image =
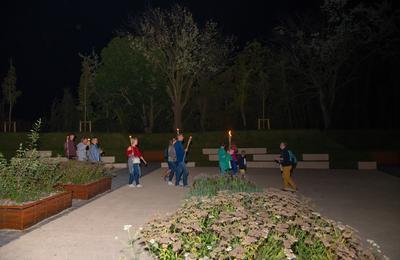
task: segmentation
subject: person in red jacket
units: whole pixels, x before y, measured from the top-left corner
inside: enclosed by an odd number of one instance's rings
[[[142,186],[139,182],[139,180],[141,176],[141,171],[140,164],[142,160],[147,166],[147,163],[142,154],[142,153],[138,147],[138,138],[131,138],[131,145],[127,148],[126,153],[127,158],[128,156],[129,181],[129,187],[142,187]],[[132,183],[135,182],[135,184]]]

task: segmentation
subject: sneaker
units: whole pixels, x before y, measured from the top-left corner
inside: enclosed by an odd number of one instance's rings
[[[179,185],[182,186],[183,186],[183,181],[180,181]]]
[[[131,184],[127,185],[132,188],[137,187],[135,185]]]
[[[144,187],[140,184],[136,185],[137,189],[138,188]]]
[[[170,181],[168,181],[168,185],[171,186],[175,185]]]

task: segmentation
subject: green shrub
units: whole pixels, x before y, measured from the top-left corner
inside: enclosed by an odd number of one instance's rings
[[[234,193],[235,192],[257,192],[262,190],[260,189],[246,179],[236,177],[224,176],[225,177],[204,178],[200,178],[194,181],[193,187],[188,194],[189,197],[196,196],[215,196],[220,191],[225,191]]]
[[[102,164],[98,163],[83,162],[77,161],[69,161],[64,163],[59,164],[57,170],[62,177],[60,180],[60,183],[65,184],[87,184],[98,180],[107,176],[108,176],[108,172],[106,168]]]
[[[269,190],[265,192],[251,193],[220,193],[212,197],[193,197],[172,215],[152,221],[139,232],[134,244],[142,246],[158,259],[305,259],[376,259],[374,255],[369,249],[365,249],[351,228],[322,217],[294,195],[277,190]]]
[[[43,162],[37,159],[34,152],[33,152],[30,157],[24,158],[12,158],[8,164],[1,155],[0,180],[0,199],[7,199],[17,203],[36,200],[49,195],[54,191],[54,186],[58,183],[61,178],[60,173],[56,170],[57,166]]]

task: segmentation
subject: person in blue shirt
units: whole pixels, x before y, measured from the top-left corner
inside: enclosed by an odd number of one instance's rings
[[[177,140],[174,145],[176,156],[176,164],[177,162],[176,175],[175,186],[179,186],[179,184],[182,177],[183,181],[183,185],[184,187],[188,187],[188,177],[189,173],[186,167],[185,160],[187,150],[183,148],[185,147],[183,145],[184,137],[182,133],[177,136]]]
[[[80,161],[87,161],[88,159],[89,141],[87,137],[82,137],[82,138],[81,142],[77,145],[77,160]]]
[[[91,144],[89,148],[88,154],[88,158],[90,162],[100,162],[101,160],[101,150],[99,147],[98,143],[98,139],[95,137],[91,140]]]

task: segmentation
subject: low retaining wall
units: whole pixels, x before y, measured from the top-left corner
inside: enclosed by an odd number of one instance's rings
[[[68,208],[72,206],[72,191],[66,191],[61,193],[60,193],[41,200],[22,205],[0,206],[0,229],[13,229],[22,230],[27,228]]]
[[[110,176],[88,184],[65,184],[59,185],[62,187],[66,190],[71,191],[72,193],[73,199],[78,199],[87,200],[97,195],[105,192],[112,189],[111,188],[112,179]]]

